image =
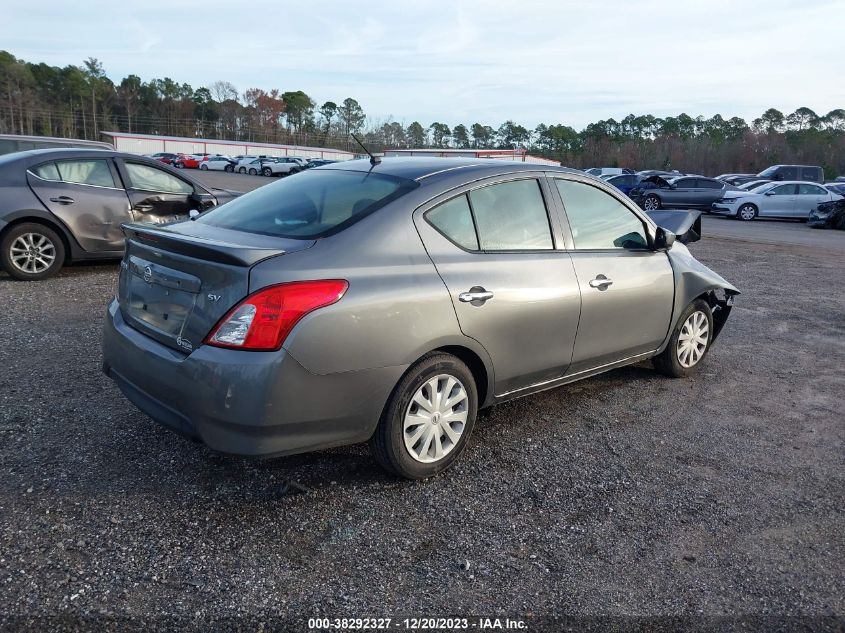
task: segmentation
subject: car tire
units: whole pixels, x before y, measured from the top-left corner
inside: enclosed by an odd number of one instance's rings
[[[682,313],[671,333],[669,342],[665,350],[653,359],[654,365],[657,370],[667,376],[674,378],[679,378],[691,375],[699,368],[710,349],[713,339],[713,320],[711,308],[705,301],[699,299],[692,302]]]
[[[738,209],[735,217],[740,220],[747,221],[755,220],[758,214],[758,210],[755,204],[747,203],[742,205]]]
[[[655,195],[647,195],[644,200],[643,206],[644,210],[648,211],[659,210],[661,206],[660,198]]]
[[[206,171],[208,170],[208,166],[205,164],[201,164],[199,168],[200,170],[204,170]]]
[[[248,170],[248,174],[251,175],[257,175],[258,173],[256,169],[255,168],[251,168]]]
[[[178,162],[174,162],[173,164],[174,168],[180,169],[183,168],[183,164]]]
[[[266,167],[262,169],[262,175],[266,177],[269,177],[273,175],[272,170],[268,167]]]
[[[246,168],[245,167],[241,167],[238,169],[238,173],[243,174],[247,173],[246,172]]]
[[[0,243],[0,262],[8,274],[15,279],[23,281],[33,281],[42,280],[53,276],[63,267],[65,259],[65,247],[59,235],[49,227],[36,223],[24,223],[15,226],[6,233]]]
[[[421,359],[408,370],[392,392],[369,444],[375,460],[388,471],[408,479],[425,479],[436,475],[446,469],[459,457],[470,437],[477,415],[477,389],[471,372],[461,360],[449,354],[434,353]]]
[[[300,172],[301,170],[298,168],[294,168],[290,170],[289,175],[293,175]]]
[[[234,171],[234,167],[231,165],[227,165],[224,167],[224,171],[227,172],[231,173]]]

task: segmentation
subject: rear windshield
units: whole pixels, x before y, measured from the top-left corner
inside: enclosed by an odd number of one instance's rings
[[[197,221],[224,228],[287,238],[312,239],[326,236],[339,231],[418,186],[415,181],[366,172],[321,169],[299,173],[272,184],[261,187],[199,217]]]

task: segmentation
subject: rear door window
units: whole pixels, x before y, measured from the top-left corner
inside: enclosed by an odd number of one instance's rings
[[[813,180],[813,181],[817,180],[819,176],[818,169],[814,168],[801,168],[801,179],[806,180]]]
[[[819,186],[807,184],[798,184],[798,195],[826,195],[827,192]]]
[[[440,233],[459,246],[468,250],[477,251],[479,246],[472,215],[466,195],[461,195],[437,206],[426,213],[426,218]]]
[[[29,170],[41,179],[53,181],[59,181],[72,184],[78,184],[112,188],[116,188],[110,165],[107,160],[99,159],[95,160],[70,160],[53,162],[40,165]]]
[[[548,215],[539,182],[535,179],[526,179],[500,183],[470,191],[469,198],[477,229],[481,250],[488,251],[553,250],[553,243]]]
[[[705,179],[698,179],[698,186],[702,188],[711,189],[723,189],[723,184],[715,180]]]

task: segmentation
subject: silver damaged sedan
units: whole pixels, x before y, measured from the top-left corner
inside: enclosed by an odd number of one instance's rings
[[[283,455],[367,441],[377,461],[390,471],[409,478],[428,478],[453,464],[467,444],[479,409],[650,358],[666,376],[683,377],[698,369],[726,321],[737,289],[693,258],[665,218],[660,226],[615,188],[580,171],[503,161],[432,158],[355,160],[313,169],[254,191],[194,219],[165,226],[124,225],[128,245],[121,266],[117,296],[108,308],[103,343],[103,368],[131,402],[156,421],[225,453],[260,456]]]

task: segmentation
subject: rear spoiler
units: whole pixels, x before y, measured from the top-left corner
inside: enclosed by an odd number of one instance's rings
[[[676,239],[681,243],[686,244],[700,240],[702,232],[701,225],[701,211],[694,211],[657,210],[645,212],[659,227],[670,231],[676,235]]]
[[[200,259],[233,265],[250,267],[265,259],[284,254],[284,249],[237,244],[178,233],[167,228],[136,224],[123,224],[121,228],[127,240],[134,241],[151,248],[158,248]]]

